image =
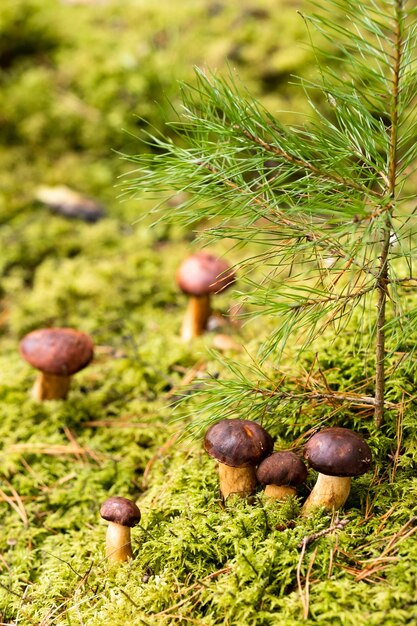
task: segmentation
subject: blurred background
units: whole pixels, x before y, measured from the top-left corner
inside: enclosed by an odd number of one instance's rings
[[[122,250],[127,238],[146,226],[134,224],[150,207],[140,199],[120,198],[120,177],[133,168],[119,153],[136,154],[149,149],[144,140],[143,127],[169,133],[165,123],[174,118],[181,105],[181,83],[194,83],[194,65],[221,73],[234,72],[245,87],[273,111],[289,118],[306,107],[302,91],[291,83],[292,75],[309,74],[313,54],[304,43],[308,34],[300,13],[301,3],[289,0],[246,0],[231,2],[217,0],[161,1],[135,0],[1,0],[0,9],[0,221],[0,254],[2,308],[0,315],[0,332],[14,336],[42,324],[75,324],[67,289],[74,275],[79,276],[79,263],[71,264],[80,255],[92,264],[99,253],[110,258],[113,250]],[[95,202],[68,211],[59,203],[47,203],[59,187],[58,195],[75,192]],[[52,275],[65,272],[65,295],[55,289]],[[82,297],[94,297],[94,290],[87,286]],[[44,307],[45,289],[48,293],[49,307]],[[161,231],[151,237],[167,237]],[[40,308],[36,293],[43,302]]]
[[[132,245],[131,238],[144,237],[147,222],[136,223],[151,207],[140,198],[120,198],[123,175],[134,167],[119,156],[148,150],[143,129],[151,126],[154,131],[171,132],[165,125],[181,109],[181,84],[194,82],[194,66],[205,67],[222,74],[233,72],[237,80],[273,112],[290,119],[307,108],[302,90],[294,85],[293,75],[310,76],[314,55],[306,44],[308,33],[300,12],[303,5],[294,0],[242,0],[236,3],[218,0],[151,1],[141,0],[2,0],[0,7],[0,241],[1,292],[0,331],[13,339],[42,324],[78,324],[77,311],[86,300],[100,308],[98,259],[114,260],[114,267],[106,267],[107,277],[126,261],[123,250]],[[141,246],[154,245],[156,239],[176,238],[159,228]],[[82,284],[84,267],[80,258],[98,271]],[[62,193],[75,201],[75,209],[63,206]],[[84,316],[84,324],[93,333],[98,327]],[[81,194],[78,208],[75,194]]]
[[[193,82],[193,66],[206,67],[224,73],[227,64],[238,73],[246,87],[272,110],[293,108],[294,88],[288,84],[292,74],[304,73],[312,53],[300,44],[306,36],[306,28],[299,14],[300,2],[271,0],[232,2],[208,0],[173,1],[125,0],[121,3],[108,0],[2,0],[0,10],[0,73],[2,97],[0,106],[1,178],[1,220],[8,221],[26,209],[33,199],[35,186],[42,184],[66,184],[96,195],[119,214],[121,207],[114,208],[114,187],[125,166],[114,151],[135,152],[148,148],[134,137],[146,123],[161,128],[166,120],[172,118],[172,106],[179,107],[181,81]]]

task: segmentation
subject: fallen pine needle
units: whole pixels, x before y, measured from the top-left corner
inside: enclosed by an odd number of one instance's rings
[[[10,453],[20,453],[41,454],[54,456],[69,455],[73,455],[78,456],[83,453],[88,455],[95,460],[104,458],[104,456],[96,453],[87,448],[83,448],[76,443],[67,445],[35,443],[28,443],[24,444],[15,444],[11,445],[6,449]]]
[[[152,424],[148,423],[138,422],[133,422],[117,420],[93,420],[81,424],[82,427],[92,427],[115,428],[140,428],[159,427],[166,424],[162,422],[153,422]]]
[[[304,557],[307,543],[303,543],[302,546],[299,560],[297,565],[297,569],[296,573],[298,589],[299,589],[300,597],[303,609],[303,619],[308,619],[309,611],[309,600],[310,578],[311,571],[316,557],[317,551],[317,546],[314,550],[309,563],[305,579],[305,586],[303,591],[303,588],[301,578],[301,568],[302,562]]]
[[[389,554],[397,549],[400,544],[414,534],[417,530],[417,525],[410,529],[409,526],[417,521],[417,517],[413,517],[396,533],[392,536],[387,545],[378,557],[369,560],[369,563],[361,570],[357,573],[355,577],[357,581],[366,579],[373,574],[385,568],[393,561],[397,561],[399,558]]]
[[[8,496],[0,487],[0,495],[4,501],[8,503],[18,515],[22,521],[26,529],[29,525],[27,515],[21,498],[14,488],[8,482],[8,485],[12,493],[13,497]]]

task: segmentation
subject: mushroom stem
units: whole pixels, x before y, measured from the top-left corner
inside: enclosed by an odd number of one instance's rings
[[[240,468],[229,466],[219,462],[218,469],[220,489],[224,502],[230,495],[237,495],[244,498],[250,496],[255,492],[258,482],[256,476],[256,468],[252,466]]]
[[[316,484],[310,494],[303,506],[301,512],[303,516],[307,516],[314,508],[321,507],[331,511],[340,509],[344,504],[349,496],[351,483],[351,477],[342,477],[330,476],[319,473]]]
[[[181,334],[182,339],[185,341],[189,341],[198,336],[202,335],[206,329],[211,310],[210,303],[210,295],[203,295],[201,296],[190,296],[188,302],[187,310],[183,320]]]
[[[113,562],[122,562],[133,558],[133,555],[131,547],[130,532],[130,527],[124,526],[120,524],[112,522],[109,522],[106,537],[106,557]]]
[[[37,401],[53,400],[58,399],[65,399],[69,391],[71,378],[70,376],[58,376],[41,372],[40,372],[32,389],[32,398]]]
[[[273,500],[282,500],[289,496],[296,496],[296,488],[289,486],[281,486],[272,484],[268,484],[265,488],[264,493],[265,496]]]

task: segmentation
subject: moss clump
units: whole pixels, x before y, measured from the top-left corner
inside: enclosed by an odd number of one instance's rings
[[[255,3],[186,2],[174,7],[172,0],[156,4],[130,0],[122,8],[115,1],[88,6],[45,0],[3,0],[0,7],[0,80],[3,96],[0,123],[0,222],[1,267],[0,442],[0,622],[12,624],[54,626],[83,623],[92,626],[198,624],[202,626],[329,624],[408,624],[416,622],[415,587],[417,540],[413,531],[417,497],[415,405],[410,400],[401,416],[391,410],[383,435],[375,432],[365,414],[322,405],[307,408],[286,402],[278,411],[272,392],[283,378],[271,362],[259,384],[272,397],[268,412],[260,415],[254,398],[225,396],[222,408],[227,415],[262,419],[277,439],[277,447],[287,447],[319,423],[342,423],[367,433],[376,459],[375,472],[355,481],[346,508],[346,527],[309,544],[301,560],[302,538],[328,528],[335,521],[325,514],[302,520],[297,514],[308,489],[278,506],[265,501],[260,493],[253,505],[234,500],[226,509],[220,504],[215,463],[202,452],[199,441],[181,438],[186,426],[194,423],[201,399],[185,411],[177,398],[228,378],[231,365],[217,358],[210,332],[188,347],[178,337],[186,299],[178,293],[173,281],[176,266],[190,252],[193,234],[161,225],[149,231],[146,221],[132,223],[150,204],[119,202],[113,184],[126,166],[107,146],[129,150],[121,126],[136,134],[146,119],[160,129],[165,97],[177,98],[177,79],[189,79],[195,63],[221,68],[226,55],[238,67],[248,86],[274,110],[293,101],[293,87],[284,87],[289,73],[306,71],[309,53],[293,54],[292,42],[305,31],[292,3],[267,0]],[[76,326],[92,335],[97,346],[95,362],[75,376],[67,402],[34,403],[28,396],[36,373],[17,356],[18,341],[27,331],[49,324]],[[113,569],[104,557],[105,523],[99,518],[99,506],[110,494],[135,498],[143,512],[141,525],[132,531],[135,560]],[[105,218],[94,225],[69,221],[52,214],[33,200],[37,185],[65,183],[98,197],[108,206]],[[328,382],[335,389],[348,389],[362,379],[363,359],[352,354],[347,334],[332,346],[323,340],[321,359]],[[266,326],[253,318],[239,332],[238,340],[248,349],[238,356],[250,369]],[[389,401],[410,398],[415,384],[414,369],[398,370],[389,383]],[[230,295],[220,296],[216,307],[227,311]],[[312,372],[316,355],[306,356],[305,369]],[[309,584],[309,618],[304,621],[305,601]],[[297,388],[293,380],[286,380],[284,388]],[[230,260],[241,260],[236,249]]]

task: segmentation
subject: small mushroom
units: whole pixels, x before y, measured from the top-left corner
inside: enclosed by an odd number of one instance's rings
[[[372,459],[371,451],[368,445],[360,435],[348,429],[339,427],[325,428],[311,437],[305,446],[304,455],[309,465],[319,472],[317,481],[302,509],[302,515],[308,515],[313,508],[322,507],[330,511],[340,509],[346,501],[350,491],[351,477],[362,475],[369,470]]]
[[[258,424],[249,420],[239,419],[224,419],[211,426],[205,435],[204,446],[209,455],[218,461],[218,467],[220,491],[224,500],[234,493],[244,498],[254,493],[257,485],[256,468],[262,460],[272,452],[273,446],[273,440],[266,430]]]
[[[195,337],[203,334],[206,329],[211,310],[210,301],[210,296],[223,291],[233,284],[236,279],[235,273],[227,262],[207,252],[198,252],[185,259],[178,269],[176,278],[179,288],[189,297],[189,301],[186,314],[183,321],[181,334],[183,341],[190,341]]]
[[[32,391],[32,398],[39,401],[58,399],[65,399],[69,391],[71,376],[85,367],[91,362],[94,352],[93,342],[89,336],[79,331],[69,328],[50,328],[36,330],[26,335],[20,343],[20,352],[23,358],[34,367],[40,371]]]
[[[134,502],[123,497],[118,496],[114,496],[107,499],[102,505],[100,511],[101,517],[109,522],[106,537],[106,557],[113,562],[122,562],[133,558],[133,554],[131,546],[131,538],[130,529],[138,524],[141,518],[140,510]]]
[[[294,453],[290,451],[281,451],[272,454],[264,459],[259,466],[256,474],[259,482],[266,485],[264,492],[266,497],[276,500],[281,500],[289,496],[296,495],[296,487],[306,481],[307,474],[307,469],[303,461]]]

